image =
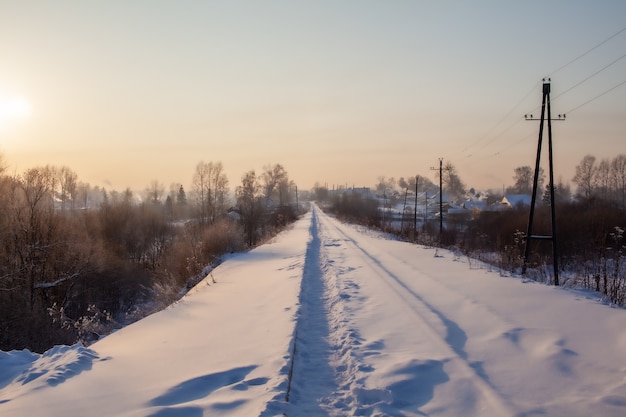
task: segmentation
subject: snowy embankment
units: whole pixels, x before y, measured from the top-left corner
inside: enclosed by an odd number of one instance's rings
[[[603,305],[592,295],[503,277],[487,268],[479,268],[448,252],[391,240],[337,222],[315,209],[269,244],[228,259],[177,304],[119,331],[90,346],[57,347],[41,356],[26,351],[0,352],[0,415],[5,416],[296,416],[590,416],[626,416],[626,332],[622,331],[626,311]]]

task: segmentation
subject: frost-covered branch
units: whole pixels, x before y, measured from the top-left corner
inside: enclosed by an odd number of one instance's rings
[[[32,287],[35,289],[43,289],[55,287],[69,280],[71,280],[76,278],[81,274],[77,273],[76,273],[63,277],[53,282],[41,283],[36,284]]]

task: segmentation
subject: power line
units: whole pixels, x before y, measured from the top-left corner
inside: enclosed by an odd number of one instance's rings
[[[534,135],[534,133],[530,133],[526,135],[503,147],[499,150],[495,152],[485,156],[485,158],[497,156],[519,145],[530,138]],[[623,81],[588,100],[564,113],[562,114],[569,114],[573,112],[603,96],[625,84],[626,84],[626,80]]]
[[[560,67],[556,70],[550,73],[549,74],[553,75],[557,73],[568,66],[582,58],[591,52],[604,44],[617,36],[623,32],[626,31],[626,26],[606,39],[592,47],[592,48]]]
[[[583,53],[571,60],[554,71],[550,74],[555,74],[582,58],[619,35],[626,31],[626,27],[624,27]],[[552,98],[553,101],[577,87],[626,57],[626,53],[600,69],[568,89]],[[520,120],[517,121],[494,137],[491,141],[485,144],[481,149],[483,149],[494,141],[500,136],[516,125]],[[576,108],[577,109],[616,88],[623,84],[624,82],[584,103]],[[519,106],[530,94],[536,86],[533,86],[533,88],[513,110]],[[514,111],[510,111],[503,119],[509,116]],[[532,110],[533,111],[539,109],[539,106]],[[497,127],[501,122],[500,122],[495,126]],[[522,141],[521,140],[515,143],[516,144]],[[490,132],[496,128],[494,127]]]
[[[507,132],[520,123],[523,119],[518,119],[513,123],[511,124],[506,128],[501,131],[496,135],[489,141],[476,150],[475,152],[479,152],[481,151],[501,137]],[[465,158],[469,158],[473,156],[473,154],[469,155]]]
[[[465,156],[465,158],[471,158],[475,153],[483,150],[497,140],[514,127],[521,122],[521,119],[517,119],[489,139],[493,132],[509,118],[518,107],[525,102],[530,95],[536,88],[538,84],[535,84],[531,90],[507,113],[484,134],[480,138],[461,150],[461,153],[465,153],[473,148],[477,149]],[[559,72],[626,31],[626,26],[595,45],[583,53],[574,58],[550,73],[555,74]],[[593,73],[579,82],[558,95],[552,98],[552,101],[576,88],[582,84],[626,57],[626,53],[620,57]],[[608,90],[567,112],[565,114],[577,109],[591,102],[625,83],[625,81]],[[494,156],[515,146],[528,138],[527,136],[489,156]],[[530,111],[533,112],[539,108],[539,106]]]
[[[462,153],[473,147],[478,145],[492,134],[495,129],[499,126],[521,106],[526,100],[534,91],[539,84],[538,83],[532,87],[524,97],[515,104],[511,110],[506,114],[492,127],[480,138],[472,144],[468,146],[461,150]],[[492,140],[483,145],[479,150],[479,151],[483,149],[504,133],[509,130],[520,121],[518,120],[513,124],[497,134],[492,138]],[[471,155],[466,156],[470,157]]]
[[[596,96],[577,106],[573,108],[566,112],[565,113],[565,114],[569,114],[578,109],[592,102],[608,93],[621,86],[625,84],[626,84],[626,80],[625,80],[620,83],[616,85]]]
[[[610,88],[588,100],[564,113],[563,114],[564,116],[573,112],[603,96],[625,84],[626,84],[626,80],[625,80]],[[532,133],[524,136],[497,151],[492,154],[488,155],[489,157],[496,156],[513,148],[517,146],[525,141],[534,135]],[[522,120],[520,119],[518,122]]]
[[[553,101],[567,93],[595,76],[608,68],[621,60],[626,57],[626,53],[620,57],[603,67],[590,75],[571,87],[562,92],[553,98],[552,101]]]
[[[535,135],[534,132],[533,133],[529,133],[522,137],[509,144],[508,145],[501,148],[497,151],[490,155],[488,156],[495,156],[500,155],[500,154],[510,150],[515,147],[521,144],[527,140]],[[521,118],[520,121],[522,120]]]

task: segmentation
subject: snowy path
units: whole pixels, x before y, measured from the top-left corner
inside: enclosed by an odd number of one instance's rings
[[[189,416],[330,416],[525,416],[621,416],[626,415],[626,311],[600,304],[594,296],[504,277],[486,267],[443,251],[386,239],[375,233],[339,223],[314,207],[310,213],[270,243],[227,260],[177,304],[109,336],[90,347],[57,347],[42,356],[26,352],[0,352],[0,416]]]
[[[484,415],[505,416],[514,414],[504,398],[491,386],[481,367],[469,362],[464,347],[466,336],[459,326],[432,306],[390,269],[399,261],[395,259],[386,267],[387,257],[373,255],[351,235],[348,229],[314,209],[311,229],[312,239],[308,249],[303,281],[301,314],[297,329],[298,336],[292,385],[296,387],[291,398],[289,416],[319,415],[321,409],[325,415],[375,415],[379,413],[397,414],[402,410],[417,412],[423,405],[433,402],[434,387],[450,380],[449,372],[457,381],[444,391],[446,409],[460,415]],[[325,388],[336,387],[333,393],[319,392],[318,386]],[[416,274],[412,271],[404,277],[414,279]],[[309,375],[324,375],[322,381]],[[326,369],[323,373],[313,373],[314,369]],[[361,335],[365,332],[374,332],[376,336]],[[382,367],[379,363],[378,356],[383,356]],[[327,370],[329,363],[334,373]]]
[[[502,277],[485,269],[470,270],[469,265],[447,252],[383,240],[373,234],[361,233],[330,218],[314,209],[308,256],[303,281],[301,320],[298,324],[299,337],[292,384],[305,395],[292,395],[288,416],[325,415],[447,415],[454,416],[621,415],[625,412],[626,363],[619,349],[611,349],[611,358],[599,358],[598,351],[605,351],[605,344],[624,346],[624,333],[611,334],[613,326],[625,318],[623,310],[610,309],[562,290]],[[314,369],[324,370],[322,379],[311,378]],[[318,382],[325,390],[317,389]]]
[[[342,322],[342,326],[337,326],[331,338],[338,340],[334,362],[344,385],[343,392],[331,399],[342,408],[349,404],[354,415],[367,415],[369,409],[373,414],[380,409],[391,414],[401,409],[416,410],[433,400],[435,386],[450,380],[451,373],[457,381],[445,393],[446,408],[462,415],[484,415],[505,416],[513,414],[506,402],[490,384],[479,366],[468,361],[464,347],[467,337],[459,326],[430,304],[411,287],[411,283],[429,277],[416,275],[415,270],[392,272],[397,265],[402,265],[401,259],[390,259],[380,254],[373,256],[366,247],[350,235],[349,230],[324,216],[322,223],[325,253],[329,268],[326,281],[335,286],[337,298],[331,301],[332,305],[343,304],[343,309],[335,307],[330,319]],[[396,362],[387,383],[381,385],[367,379],[378,367],[376,356],[384,353],[386,363],[390,356],[395,356]],[[354,318],[342,319],[342,315],[333,313],[358,309],[362,306],[384,301],[384,304],[370,308],[368,312],[360,311]],[[376,327],[375,338],[359,334]],[[362,347],[359,339],[375,341]],[[398,317],[406,318],[408,325]],[[451,296],[449,289],[446,298]]]

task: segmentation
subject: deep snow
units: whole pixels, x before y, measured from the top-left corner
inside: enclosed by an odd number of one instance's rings
[[[390,240],[363,229],[341,224],[316,208],[271,242],[244,254],[233,255],[180,301],[165,310],[118,331],[87,348],[80,345],[56,347],[42,355],[24,351],[0,352],[0,416],[280,416],[626,416],[626,334],[623,330],[626,311],[602,304],[594,294],[550,287],[513,277],[505,277],[488,267],[446,251]]]

